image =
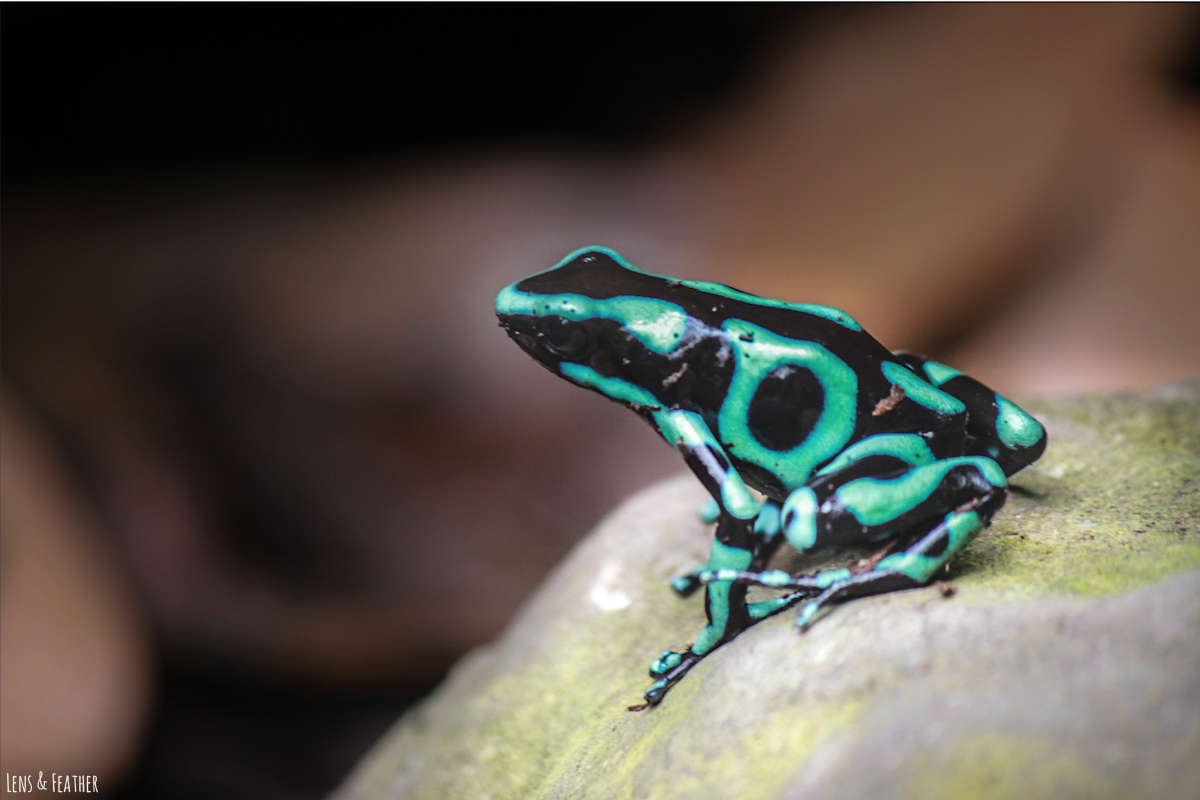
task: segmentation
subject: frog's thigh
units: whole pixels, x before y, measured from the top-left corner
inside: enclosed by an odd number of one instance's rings
[[[930,382],[942,391],[963,402],[969,414],[967,431],[969,435],[966,452],[970,455],[985,455],[998,463],[1006,475],[1011,475],[1040,458],[1046,447],[1047,439],[1043,426],[1023,409],[979,381],[952,368],[916,355],[897,352],[902,362],[927,377]]]
[[[963,457],[915,468],[909,472],[927,472],[936,477],[935,467],[943,469],[942,479],[913,510],[939,508],[949,502],[950,506],[906,531],[908,544],[903,551],[883,558],[873,569],[832,583],[823,593],[803,606],[796,623],[805,627],[823,607],[846,599],[924,585],[990,522],[991,517],[1004,503],[1006,495],[1001,468],[988,458]],[[902,513],[896,517],[902,520],[908,515]]]
[[[995,461],[980,457],[951,458],[912,466],[893,455],[873,454],[864,457],[835,472],[819,475],[808,485],[793,492],[783,506],[783,531],[789,542],[801,552],[868,544],[922,524],[966,503],[1004,493],[1005,476]]]
[[[889,555],[868,571],[836,581],[817,597],[804,604],[796,621],[802,627],[807,626],[821,609],[831,604],[853,598],[920,586],[929,582],[939,568],[947,563],[988,524],[992,515],[1004,504],[1005,490],[1000,486],[958,510],[948,512],[931,527],[926,522],[926,532],[921,535],[902,552]]]

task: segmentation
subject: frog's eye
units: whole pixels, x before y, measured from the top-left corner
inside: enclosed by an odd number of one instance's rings
[[[549,317],[543,329],[546,346],[556,356],[570,360],[577,360],[588,356],[591,349],[589,336],[584,326],[576,322],[560,317]]]

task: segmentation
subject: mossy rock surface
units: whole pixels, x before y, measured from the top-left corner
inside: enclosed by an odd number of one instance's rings
[[[466,657],[430,698],[402,718],[336,793],[338,800],[397,798],[978,798],[1175,798],[1200,796],[1200,492],[1200,384],[1183,384],[1145,394],[1048,400],[1025,405],[1049,428],[1050,446],[1041,461],[1017,475],[1007,506],[943,577],[958,589],[950,598],[934,587],[857,600],[836,608],[802,635],[784,614],[761,623],[705,660],[653,710],[630,713],[648,684],[647,664],[661,649],[683,649],[703,624],[702,598],[677,599],[667,579],[704,560],[712,533],[695,517],[704,493],[689,475],[649,488],[614,511],[551,576],[499,641]]]

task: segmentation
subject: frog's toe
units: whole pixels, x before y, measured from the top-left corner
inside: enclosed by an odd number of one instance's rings
[[[669,689],[681,680],[703,657],[690,650],[684,653],[678,653],[671,651],[665,651],[654,663],[651,668],[651,676],[658,679],[643,693],[647,706],[654,706],[659,704]],[[633,706],[629,710],[640,710],[645,707]]]
[[[696,569],[671,579],[670,584],[673,590],[682,597],[688,597],[695,593],[703,584],[700,578],[701,569]]]
[[[848,599],[919,587],[921,583],[896,570],[875,568],[865,573],[850,576],[848,570],[840,570],[822,574],[838,578],[827,583],[825,589],[817,596],[803,605],[795,624],[803,631],[809,627],[817,615],[825,608]],[[844,574],[848,577],[837,577]]]
[[[802,631],[806,630],[821,608],[821,604],[815,601],[810,601],[804,605],[796,619],[795,623]]]
[[[644,692],[644,696],[646,703],[651,706],[657,705],[661,702],[669,687],[667,681],[660,679]]]
[[[659,678],[666,674],[676,667],[682,662],[684,654],[668,650],[661,653],[651,664],[649,670],[650,677],[655,678]]]

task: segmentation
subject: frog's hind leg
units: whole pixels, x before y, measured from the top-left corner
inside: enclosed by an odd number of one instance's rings
[[[977,380],[955,369],[918,355],[898,351],[894,354],[907,366],[944,392],[962,401],[968,412],[966,454],[986,456],[996,461],[1008,477],[1040,458],[1046,448],[1047,440],[1046,432],[1040,423],[1017,405]]]
[[[812,530],[818,531],[814,545],[840,530],[845,537],[855,528],[873,540],[896,539],[903,548],[855,575],[850,569],[802,607],[797,623],[806,627],[823,607],[846,599],[924,585],[986,526],[1006,500],[1006,484],[1002,469],[989,458],[971,456],[946,459],[919,465],[890,480],[862,476],[844,482],[837,472],[814,482],[813,489],[826,500],[808,521],[784,515],[793,532],[789,538],[805,539]]]
[[[811,596],[802,608],[798,624],[807,625],[823,607],[846,599],[924,585],[987,524],[1006,499],[1004,474],[995,461],[980,457],[961,457],[922,463],[872,476],[872,463],[863,458],[833,472],[824,474],[793,494],[784,505],[784,533],[801,552],[893,541],[901,550],[890,555],[882,552],[864,565],[819,573],[810,577],[794,577],[778,571],[763,572],[714,569],[700,576],[701,580],[726,580],[793,590],[792,594],[775,601],[787,606]]]
[[[923,586],[990,522],[991,517],[1004,503],[1004,490],[1000,489],[949,513],[902,551],[885,557],[872,568],[857,574],[849,575],[832,583],[820,594],[803,605],[796,622],[801,628],[806,628],[824,607],[853,598]]]

